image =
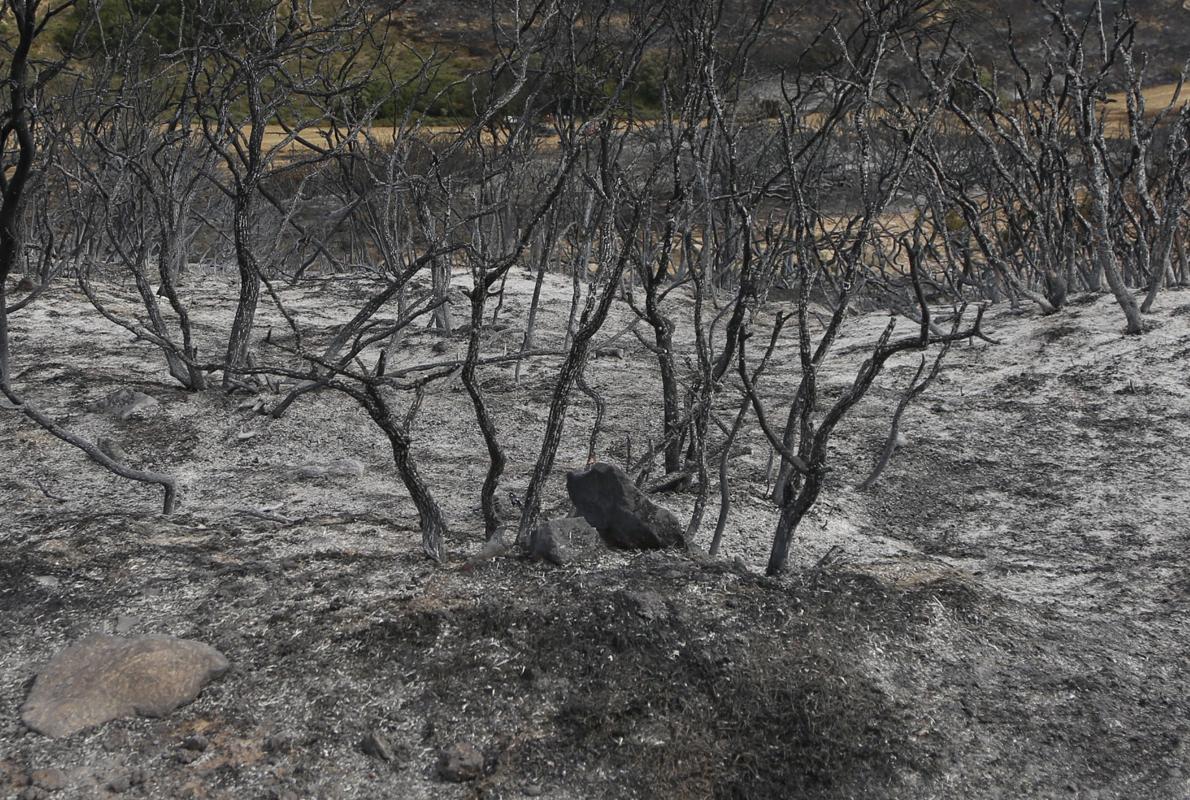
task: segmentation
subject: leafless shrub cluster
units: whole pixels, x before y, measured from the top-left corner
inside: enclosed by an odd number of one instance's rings
[[[595,454],[605,402],[583,377],[594,349],[610,341],[641,348],[655,365],[661,388],[656,436],[623,464],[642,487],[695,493],[687,537],[699,532],[712,490],[720,494],[711,550],[718,550],[728,521],[733,442],[749,425],[761,429],[774,451],[776,528],[768,572],[784,570],[797,526],[823,490],[831,435],[897,354],[934,349],[933,379],[951,342],[978,337],[985,303],[1025,298],[1055,313],[1070,292],[1111,289],[1135,334],[1162,286],[1190,280],[1184,251],[1188,109],[1178,90],[1155,115],[1146,104],[1143,58],[1132,45],[1129,16],[1078,18],[1058,7],[1041,54],[1008,53],[1001,70],[987,76],[927,0],[864,2],[820,31],[788,70],[761,76],[752,55],[767,44],[768,2],[743,17],[715,1],[632,4],[546,0],[493,9],[491,65],[443,85],[439,55],[392,39],[383,14],[366,2],[337,3],[329,15],[297,0],[265,0],[229,9],[211,0],[189,3],[172,50],[143,48],[144,24],[105,31],[102,16],[84,18],[74,39],[104,42],[99,53],[37,46],[74,4],[5,0],[0,20],[8,67],[0,133],[4,198],[0,211],[0,390],[33,420],[124,477],[164,484],[172,508],[173,479],[129,469],[35,410],[14,385],[7,321],[53,281],[75,279],[99,313],[159,348],[170,375],[185,389],[264,393],[263,414],[302,414],[302,397],[331,390],[355,400],[391,445],[394,469],[418,510],[426,554],[442,559],[448,524],[435,497],[435,477],[413,456],[414,420],[431,384],[458,376],[469,399],[489,464],[479,495],[486,538],[499,536],[507,445],[479,376],[490,366],[545,359],[556,368],[549,410],[515,527],[522,542],[536,524],[576,390],[600,410],[589,440]],[[860,301],[894,312],[846,391],[824,398],[817,382],[853,306]],[[235,264],[239,289],[234,321],[217,342],[194,331],[180,284],[211,262]],[[277,285],[326,280],[357,282],[351,319],[325,335],[285,305]],[[573,289],[563,345],[542,350],[536,328],[543,281],[551,273],[569,276]],[[490,347],[513,270],[537,276],[531,307],[517,319],[519,349],[499,354]],[[418,324],[450,334],[462,324],[468,338],[462,358],[410,359],[402,335]],[[417,111],[447,92],[468,97],[468,118],[441,123]],[[127,287],[142,313],[123,317],[104,302],[98,284]],[[786,344],[796,355],[796,377],[777,387],[767,373]],[[286,319],[288,331],[255,331],[262,294]],[[610,331],[606,321],[618,302],[636,318],[628,330]],[[921,369],[893,417],[892,429],[920,387]],[[773,89],[759,105],[747,91],[761,80]],[[394,52],[416,57],[413,70],[394,68]],[[31,284],[17,291],[8,280],[19,273]],[[1103,101],[1121,91],[1123,111]],[[899,316],[913,332],[895,336]]]

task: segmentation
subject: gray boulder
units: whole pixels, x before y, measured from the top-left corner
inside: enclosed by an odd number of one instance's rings
[[[196,641],[154,636],[131,638],[94,634],[59,652],[38,675],[21,712],[23,721],[35,731],[54,738],[64,737],[111,720],[137,715],[161,718],[194,699],[208,682],[224,673],[229,665],[225,657],[210,646]]]
[[[606,463],[595,463],[585,469],[567,473],[567,487],[570,498],[580,515],[595,528],[608,546],[623,549],[653,549],[685,547],[683,532],[677,517],[670,511],[654,503],[637,488],[627,474],[617,467]]]
[[[159,404],[156,399],[142,392],[126,388],[120,388],[107,397],[102,404],[109,413],[123,422],[135,418],[143,418],[151,416],[159,410]]]
[[[542,522],[531,532],[529,543],[529,556],[535,560],[542,560],[560,566],[570,563],[585,554],[590,554],[599,543],[599,534],[583,517],[568,517]]]

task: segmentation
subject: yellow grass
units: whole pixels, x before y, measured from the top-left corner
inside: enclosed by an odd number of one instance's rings
[[[1103,109],[1106,130],[1109,135],[1125,138],[1128,134],[1128,118],[1127,99],[1124,93],[1109,94]],[[1169,83],[1149,87],[1143,90],[1146,117],[1151,118],[1169,106],[1174,101],[1178,88],[1178,83]],[[1178,107],[1184,106],[1190,99],[1190,85],[1184,86],[1177,97]]]

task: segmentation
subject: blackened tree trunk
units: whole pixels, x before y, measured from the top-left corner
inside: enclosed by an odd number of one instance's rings
[[[444,538],[447,528],[439,507],[421,476],[410,452],[411,440],[403,425],[393,417],[390,406],[378,387],[373,385],[366,388],[365,393],[357,398],[363,400],[364,408],[389,439],[395,467],[403,482],[419,515],[423,552],[436,561],[441,561],[444,555]]]
[[[247,362],[249,345],[260,294],[260,280],[259,269],[251,241],[252,187],[246,184],[236,195],[233,216],[233,230],[240,287],[235,317],[229,338],[223,384],[225,389],[233,386],[238,372]]]

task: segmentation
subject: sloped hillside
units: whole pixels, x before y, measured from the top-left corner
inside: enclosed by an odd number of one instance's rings
[[[838,432],[832,481],[797,539],[792,575],[776,581],[759,576],[774,522],[764,480],[768,451],[758,430],[750,430],[731,485],[734,509],[720,559],[700,555],[603,553],[594,561],[560,569],[505,556],[481,561],[477,498],[484,465],[465,394],[447,380],[427,394],[415,428],[420,462],[451,520],[450,560],[439,568],[419,556],[415,514],[393,472],[384,440],[349,400],[330,393],[308,397],[275,422],[217,391],[189,396],[169,386],[157,353],[96,317],[76,292],[61,288],[13,321],[16,381],[50,414],[89,436],[116,438],[135,462],[176,474],[183,486],[180,513],[163,518],[150,491],[108,478],[11,411],[0,415],[0,797],[111,797],[120,776],[136,775],[128,796],[161,798],[602,797],[968,797],[1183,798],[1190,792],[1190,679],[1184,667],[1190,620],[1190,290],[1164,293],[1144,337],[1127,337],[1109,296],[1083,297],[1055,316],[995,307],[985,328],[996,341],[955,346],[940,379],[905,416],[906,442],[873,491],[854,489],[872,464],[899,392],[916,368],[916,355],[897,362]],[[92,631],[183,636],[213,644],[233,662],[230,672],[169,718],[122,720],[64,740],[49,740],[23,727],[18,713],[36,669],[61,647]],[[627,437],[639,448],[658,427],[652,356],[624,334],[588,375],[609,406],[599,457],[619,461]],[[509,452],[508,488],[520,490],[537,446],[555,365],[545,356],[522,368],[490,367],[482,376]],[[188,287],[198,334],[214,348],[233,310],[231,279],[214,274]],[[345,319],[355,287],[340,280],[317,289],[281,291],[316,334]],[[847,384],[885,318],[851,319],[823,384],[827,395]],[[547,513],[566,513],[561,471],[584,463],[593,409],[580,397],[571,414]],[[468,784],[443,783],[434,770],[439,751],[458,741],[472,742],[484,755],[484,776]],[[501,312],[510,327],[487,345],[492,352],[515,349],[533,283],[519,274]],[[156,397],[157,413],[120,422],[102,410],[102,399],[124,386]],[[562,335],[569,284],[548,279],[541,347]],[[463,343],[418,330],[401,358],[449,358]],[[795,373],[788,347],[762,385],[772,403],[787,395]],[[364,474],[311,477],[300,468],[346,457],[361,463]],[[59,789],[29,787],[32,772],[59,769]],[[359,745],[371,734],[389,743],[389,761],[365,753]],[[657,497],[681,516],[693,505],[689,494]],[[621,307],[605,330],[622,334],[631,318]],[[118,286],[102,290],[118,311]]]

